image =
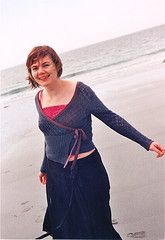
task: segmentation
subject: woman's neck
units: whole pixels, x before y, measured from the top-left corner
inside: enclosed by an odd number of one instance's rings
[[[64,81],[60,79],[58,79],[52,84],[53,85],[45,86],[43,91],[46,96],[50,99],[51,99],[60,95],[63,89],[64,83]]]

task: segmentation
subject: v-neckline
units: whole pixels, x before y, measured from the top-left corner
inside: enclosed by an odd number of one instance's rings
[[[80,82],[78,81],[77,81],[73,96],[72,97],[68,104],[67,103],[65,107],[61,112],[60,110],[60,114],[59,112],[55,117],[51,118],[46,115],[43,110],[40,102],[39,95],[40,91],[42,91],[41,89],[37,94],[37,103],[40,111],[43,116],[47,118],[47,119],[52,121],[55,122],[58,117],[64,113],[62,112],[65,112],[72,103],[74,100],[76,96],[78,88],[78,86]]]

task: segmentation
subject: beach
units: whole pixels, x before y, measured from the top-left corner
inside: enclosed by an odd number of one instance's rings
[[[1,150],[1,239],[33,239],[42,234],[42,223],[46,207],[46,201],[45,186],[41,185],[39,181],[38,175],[43,155],[44,138],[38,127],[38,116],[35,108],[34,99],[36,91],[31,91],[31,93],[20,97],[16,97],[13,101],[4,101],[1,107],[1,121],[2,125]],[[93,118],[93,122],[94,142],[101,154],[103,162],[107,170],[110,179],[111,189],[111,204],[112,216],[116,230],[121,234],[123,240],[130,239],[134,237],[140,237],[145,240],[164,240],[164,171],[165,167],[164,158],[157,159],[153,152],[148,152],[137,144],[116,133],[96,118]],[[141,63],[123,66],[121,72],[117,69],[106,68],[93,71],[71,78],[69,80],[82,81],[90,85],[104,103],[113,111],[117,113],[125,119],[146,136],[165,145],[164,125],[165,115],[164,109],[165,95],[165,63],[163,63],[163,54],[158,54],[152,59],[148,55],[148,60]]]
[[[125,119],[143,134],[165,146],[165,113],[164,109],[165,97],[165,42],[164,37],[165,25],[155,27],[109,40],[59,54],[64,66],[62,78],[74,81],[81,81],[90,86],[108,108]],[[38,128],[38,116],[34,99],[38,89],[31,90],[26,79],[26,68],[24,64],[1,71],[1,104],[0,108],[1,132],[1,156],[0,160],[1,166],[0,177],[1,183],[1,239],[34,239],[42,234],[42,224],[47,205],[46,200],[45,185],[40,184],[38,175],[44,154],[44,136]],[[93,141],[101,155],[110,180],[110,202],[114,226],[124,240],[134,239],[155,240],[165,240],[165,202],[164,176],[165,168],[165,157],[157,159],[153,152],[149,152],[139,145],[113,131],[93,116]]]

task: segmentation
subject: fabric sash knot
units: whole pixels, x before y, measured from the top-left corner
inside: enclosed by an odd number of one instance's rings
[[[66,167],[69,161],[71,156],[73,155],[73,151],[76,149],[76,151],[74,155],[74,159],[72,163],[71,170],[73,169],[77,161],[79,152],[80,152],[81,143],[82,139],[83,141],[86,140],[87,137],[85,133],[82,129],[75,129],[74,131],[74,135],[75,141],[73,146],[68,157],[66,162],[64,166],[64,168]]]

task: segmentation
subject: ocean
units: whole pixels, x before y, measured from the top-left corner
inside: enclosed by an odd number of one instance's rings
[[[157,55],[161,54],[161,57],[164,53],[164,59],[162,58],[163,62],[165,58],[165,25],[161,25],[156,27],[134,33],[113,39],[101,42],[77,49],[60,54],[63,64],[63,78],[73,78],[82,79],[86,82],[91,85],[96,84],[95,78],[86,79],[84,80],[83,75],[96,71],[105,69],[109,70],[106,77],[102,78],[101,81],[110,81],[111,78],[119,75],[122,70],[145,62],[149,60],[150,62]],[[32,94],[31,90],[26,79],[26,70],[25,63],[8,69],[2,70],[1,75],[1,99],[4,102],[8,101]],[[150,58],[152,54],[153,58]]]

